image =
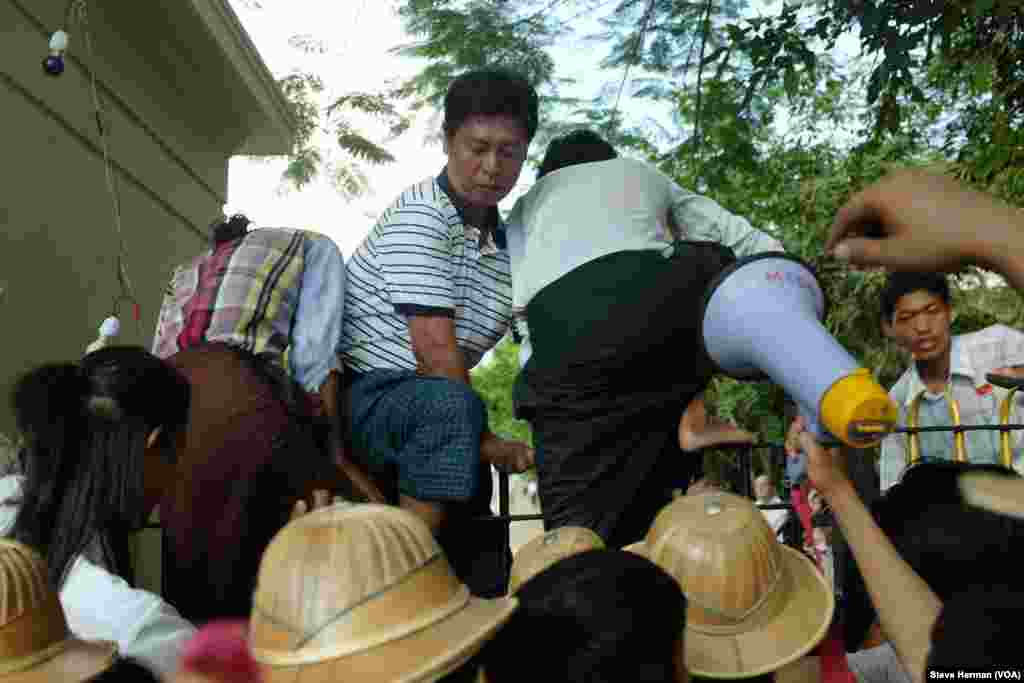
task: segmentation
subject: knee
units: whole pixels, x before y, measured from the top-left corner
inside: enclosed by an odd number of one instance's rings
[[[487,409],[482,399],[470,386],[464,383],[450,380],[438,380],[439,384],[436,391],[432,393],[431,399],[427,408],[427,413],[436,419],[446,421],[453,424],[465,425],[473,431],[482,433],[486,425]]]

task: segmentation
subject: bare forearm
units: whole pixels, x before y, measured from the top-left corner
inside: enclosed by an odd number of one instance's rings
[[[450,317],[442,315],[427,315],[423,316],[409,316],[408,321],[412,347],[417,363],[419,375],[438,377],[469,383],[469,374],[457,342],[454,320]]]
[[[877,525],[851,484],[847,481],[827,497],[839,525],[854,555],[878,615],[881,626],[891,641],[901,661],[916,683],[922,683],[930,642],[931,629],[942,607],[942,603],[926,584],[898,554],[889,540]]]
[[[441,377],[470,384],[470,378],[469,373],[465,366],[463,356],[458,349],[439,344],[426,346],[422,349],[417,349],[416,354],[418,366],[418,372],[424,376]]]
[[[454,331],[454,325],[450,319],[431,317],[410,317],[410,331],[419,374],[434,377],[441,377],[471,385],[470,375],[462,354],[458,347]],[[488,445],[496,439],[490,431],[485,429],[482,439],[482,450],[486,451]],[[483,457],[487,460],[488,454],[484,452]]]
[[[321,387],[320,392],[320,398],[323,405],[325,415],[327,416],[333,425],[335,421],[339,419],[337,398],[338,396],[338,375],[337,371],[332,370]]]

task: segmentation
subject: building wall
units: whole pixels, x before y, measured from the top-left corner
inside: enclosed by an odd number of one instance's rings
[[[98,324],[111,312],[117,292],[116,273],[117,240],[87,75],[75,56],[88,60],[82,35],[73,35],[67,70],[59,79],[45,76],[40,66],[51,29],[61,24],[65,0],[0,0],[0,147],[5,161],[0,206],[0,311],[5,332],[0,361],[0,389],[5,403],[0,412],[0,432],[12,433],[13,423],[5,400],[17,375],[42,361],[77,358],[96,335]],[[205,227],[225,203],[228,158],[243,136],[240,123],[212,103],[213,89],[191,80],[190,64],[181,62],[179,52],[164,44],[148,44],[149,54],[141,53],[125,38],[144,16],[106,17],[102,12],[107,5],[127,8],[146,3],[93,2],[89,9],[100,93],[107,106],[110,145],[121,202],[128,272],[141,306],[141,322],[132,321],[129,310],[122,310],[123,342],[149,346],[163,289],[172,268],[202,250]]]
[[[133,321],[129,304],[121,305],[122,342],[150,347],[161,299],[172,268],[203,250],[205,227],[225,204],[228,158],[245,137],[245,120],[239,114],[237,91],[231,107],[220,107],[218,97],[237,84],[226,82],[222,65],[203,58],[202,50],[190,51],[188,36],[179,35],[170,2],[125,3],[118,0],[93,0],[88,6],[95,55],[90,59],[83,36],[73,33],[66,71],[59,79],[44,75],[41,66],[51,31],[61,26],[67,0],[0,0],[0,206],[0,329],[4,330],[0,360],[0,433],[14,434],[14,425],[7,398],[18,375],[43,362],[79,358],[113,308],[118,289],[116,278],[117,235],[94,115],[90,80],[83,64],[94,65],[100,95],[106,105],[114,178],[119,188],[129,276],[141,306],[141,321]],[[141,586],[159,586],[158,532],[146,532],[139,548],[146,559],[140,572]]]

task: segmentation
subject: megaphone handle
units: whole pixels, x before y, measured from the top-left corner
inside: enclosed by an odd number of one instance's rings
[[[799,411],[799,415],[804,418],[807,425],[807,431],[811,433],[822,446],[828,448],[842,445],[835,437],[824,429],[815,419],[814,412],[801,405]]]

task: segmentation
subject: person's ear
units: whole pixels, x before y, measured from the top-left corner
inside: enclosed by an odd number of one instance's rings
[[[880,326],[883,336],[891,340],[895,337],[892,325],[890,321],[887,317],[883,317],[881,321]]]

